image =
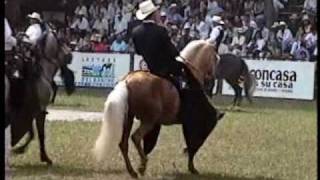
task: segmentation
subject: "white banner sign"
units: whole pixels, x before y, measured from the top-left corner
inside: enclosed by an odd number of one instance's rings
[[[93,53],[87,53],[73,52],[73,58],[72,63],[68,66],[74,72],[75,78],[75,82],[76,86],[85,87],[114,87],[115,83],[121,78],[129,72],[130,64],[130,54],[115,54]],[[58,73],[54,80],[55,80],[58,85],[62,85],[61,79]]]
[[[266,97],[284,98],[293,99],[297,99],[312,100],[314,96],[314,83],[315,67],[315,63],[311,62],[303,62],[281,61],[266,61],[250,60],[246,60],[250,73],[256,77],[257,82],[256,86],[256,90],[253,95],[255,96]],[[230,85],[224,81],[223,84],[222,94],[229,95],[233,95],[234,92]]]

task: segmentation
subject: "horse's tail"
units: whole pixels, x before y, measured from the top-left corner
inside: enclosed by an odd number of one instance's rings
[[[256,88],[256,80],[254,75],[253,75],[249,72],[247,72],[245,76],[244,87],[246,97],[250,103],[252,103],[252,99],[251,99]]]
[[[104,112],[102,125],[99,137],[97,138],[93,152],[96,157],[98,161],[105,159],[105,156],[109,154],[111,150],[111,148],[118,147],[122,137],[123,129],[123,125],[127,117],[128,105],[128,90],[125,81],[120,81],[111,92],[108,97],[104,105]]]

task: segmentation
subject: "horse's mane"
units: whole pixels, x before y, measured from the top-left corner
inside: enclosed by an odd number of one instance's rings
[[[191,60],[189,59],[194,59],[196,55],[200,52],[200,50],[204,48],[209,48],[213,50],[209,52],[215,53],[215,49],[213,45],[204,40],[194,40],[190,42],[183,48],[183,49],[180,53],[181,56],[186,59]]]

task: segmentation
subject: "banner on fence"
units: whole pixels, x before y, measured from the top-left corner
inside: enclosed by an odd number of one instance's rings
[[[93,53],[87,53],[73,52],[73,58],[72,62],[68,67],[74,72],[75,78],[75,82],[76,86],[81,87],[114,87],[115,83],[122,77],[128,73],[130,69],[130,54],[115,54]],[[58,73],[54,80],[55,80],[58,85],[62,85],[61,79]]]
[[[250,73],[254,75],[257,81],[256,90],[253,95],[255,96],[264,97],[284,98],[293,99],[297,99],[312,100],[314,96],[314,89],[315,67],[315,63],[311,62],[303,62],[281,61],[266,61],[250,60],[246,60]],[[233,95],[234,92],[230,85],[224,81],[223,84],[222,94],[227,95]]]

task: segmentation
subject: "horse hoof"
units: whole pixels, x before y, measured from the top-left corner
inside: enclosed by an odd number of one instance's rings
[[[189,170],[192,174],[199,175],[198,169],[197,171],[194,167],[193,169],[189,169]]]
[[[187,154],[188,153],[188,149],[186,148],[183,149],[183,154]]]
[[[23,154],[25,152],[25,148],[19,147],[17,148],[12,150],[13,153],[16,154]]]
[[[146,168],[142,166],[138,168],[138,170],[141,176],[142,174],[142,177],[145,173]]]
[[[41,162],[43,162],[47,163],[48,166],[51,166],[53,164],[52,160],[47,157],[45,158],[41,158]]]
[[[136,179],[137,177],[138,179],[138,174],[137,173],[133,171],[134,172],[130,172],[130,175],[131,177]]]

